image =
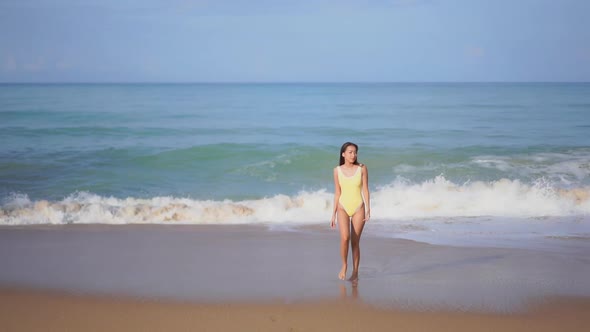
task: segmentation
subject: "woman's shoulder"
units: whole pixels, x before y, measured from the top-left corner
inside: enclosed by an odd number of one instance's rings
[[[368,171],[368,169],[366,165],[367,164],[359,163],[359,166],[362,174],[366,174]]]

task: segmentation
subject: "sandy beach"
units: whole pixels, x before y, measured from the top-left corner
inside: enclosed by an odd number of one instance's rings
[[[0,294],[0,322],[4,331],[390,331],[394,330],[407,331],[587,331],[590,326],[590,320],[587,314],[590,310],[590,300],[573,298],[553,299],[540,306],[532,306],[529,312],[516,314],[492,314],[451,311],[409,311],[377,308],[359,303],[352,298],[328,301],[303,303],[233,303],[215,304],[151,301],[137,299],[72,295],[58,292],[14,290],[1,289]]]
[[[264,226],[128,225],[124,226],[90,225],[49,226],[0,227],[0,322],[6,331],[47,331],[51,330],[118,331],[236,330],[283,331],[377,330],[434,331],[584,331],[590,328],[590,287],[590,262],[583,252],[577,254],[526,249],[438,246],[406,240],[367,236],[363,238],[359,284],[338,280],[337,232],[319,227],[271,229]]]

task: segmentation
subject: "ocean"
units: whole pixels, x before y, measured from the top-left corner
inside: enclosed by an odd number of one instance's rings
[[[359,145],[359,161],[368,166],[372,217],[367,231],[385,237],[402,237],[434,243],[494,244],[531,242],[548,244],[590,243],[590,83],[349,83],[221,84],[0,84],[0,225],[63,224],[265,224],[271,229],[329,224],[333,201],[332,169],[338,164],[340,146],[348,140]]]

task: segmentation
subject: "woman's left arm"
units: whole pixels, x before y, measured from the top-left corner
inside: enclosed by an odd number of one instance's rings
[[[363,165],[362,170],[362,190],[365,206],[365,221],[368,221],[370,218],[370,195],[368,187],[368,169],[366,165]]]

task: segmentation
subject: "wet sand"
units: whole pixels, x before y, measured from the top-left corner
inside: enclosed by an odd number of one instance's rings
[[[314,227],[297,229],[269,230],[264,226],[98,225],[68,225],[59,226],[0,227],[0,322],[10,331],[59,330],[257,330],[311,331],[348,330],[401,330],[538,331],[585,330],[589,329],[590,289],[590,259],[583,251],[578,254],[506,248],[489,248],[438,246],[411,241],[367,236],[362,239],[362,258],[358,284],[338,280],[338,232]]]
[[[450,311],[411,311],[377,308],[356,302],[353,298],[337,300],[302,303],[235,303],[213,304],[153,301],[128,298],[85,296],[43,291],[7,290],[0,289],[0,322],[4,331],[302,331],[474,331],[588,331],[590,327],[590,300],[573,298],[550,299],[542,305],[531,306],[529,312],[514,314],[493,314]]]

